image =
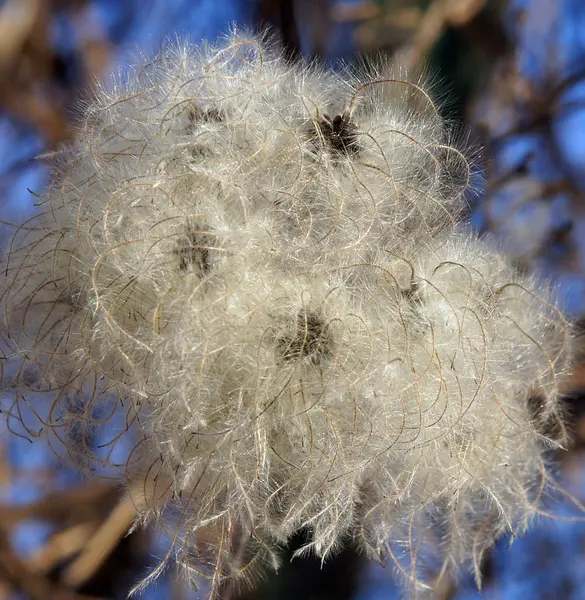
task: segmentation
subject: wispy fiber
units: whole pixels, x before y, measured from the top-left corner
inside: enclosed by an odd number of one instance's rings
[[[525,529],[553,479],[545,460],[547,447],[560,446],[567,439],[558,390],[570,367],[571,332],[548,286],[518,272],[498,250],[459,222],[470,169],[424,89],[384,65],[338,75],[313,64],[289,64],[262,38],[237,33],[214,45],[169,47],[87,102],[82,129],[58,166],[39,214],[16,229],[4,256],[1,308],[7,347],[21,365],[13,379],[13,404],[7,407],[9,421],[17,419],[28,389],[24,375],[32,364],[54,400],[44,419],[69,451],[92,463],[87,440],[112,409],[105,398],[117,397],[145,437],[128,460],[127,478],[143,520],[158,519],[175,535],[175,550],[192,578],[209,577],[215,592],[231,577],[254,581],[261,567],[278,567],[278,547],[301,529],[308,533],[307,550],[324,558],[351,540],[376,559],[393,561],[413,596],[424,597],[440,574],[470,565],[480,583],[481,557],[501,533]]]

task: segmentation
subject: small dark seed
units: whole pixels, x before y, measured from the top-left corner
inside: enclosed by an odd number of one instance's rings
[[[402,296],[410,303],[415,304],[421,301],[420,291],[420,287],[417,281],[413,279],[410,286],[406,289],[402,289],[401,292]]]
[[[331,332],[328,325],[318,313],[301,311],[297,317],[296,329],[291,337],[284,337],[279,340],[279,347],[285,360],[290,361],[307,358],[314,364],[318,364],[323,359],[330,355],[333,339]]]
[[[319,135],[319,140],[326,145],[333,154],[350,156],[358,153],[360,149],[357,139],[358,128],[350,119],[346,113],[340,115],[336,115],[332,120],[328,115],[324,115],[323,118],[314,124]]]
[[[223,116],[219,110],[215,108],[213,108],[206,111],[203,116],[202,120],[206,122],[223,122],[224,119]]]
[[[201,277],[205,275],[211,270],[211,262],[210,251],[213,247],[215,243],[214,237],[205,232],[188,229],[185,238],[179,242],[178,247],[172,251],[179,259],[179,269],[184,272],[190,270],[194,270],[198,272]]]
[[[217,108],[212,108],[205,110],[197,105],[193,105],[189,107],[188,116],[189,123],[187,127],[187,133],[193,133],[196,129],[199,123],[222,122],[224,119],[222,114]]]

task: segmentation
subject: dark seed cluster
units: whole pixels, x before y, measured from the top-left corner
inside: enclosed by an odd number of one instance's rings
[[[211,267],[211,259],[210,252],[213,248],[216,242],[215,237],[206,231],[196,230],[188,228],[186,232],[185,238],[181,239],[177,247],[172,251],[179,259],[179,271],[186,272],[193,269],[201,276],[207,275]]]
[[[279,345],[282,355],[286,361],[292,361],[305,358],[309,358],[313,364],[318,364],[331,353],[331,348],[333,340],[331,332],[328,325],[323,318],[323,316],[315,312],[309,312],[301,311],[297,316],[297,320],[296,329],[290,337],[284,337],[279,340]]]
[[[212,122],[221,123],[224,119],[220,111],[216,108],[212,108],[205,110],[199,106],[194,104],[195,105],[190,106],[188,112],[188,120],[187,133],[193,133],[197,128],[200,123],[208,123]]]
[[[332,118],[325,114],[323,118],[315,123],[315,127],[318,135],[319,141],[335,155],[344,155],[348,156],[357,154],[359,151],[359,145],[357,140],[358,134],[358,128],[350,119],[349,114],[339,114]]]

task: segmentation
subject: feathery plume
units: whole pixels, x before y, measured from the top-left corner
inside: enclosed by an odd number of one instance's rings
[[[359,73],[332,73],[313,63],[288,64],[263,37],[234,33],[216,45],[171,46],[86,102],[82,128],[54,171],[54,180],[37,215],[15,229],[3,257],[4,279],[0,302],[7,349],[17,364],[11,379],[13,404],[6,407],[9,421],[19,417],[24,399],[40,382],[52,401],[42,418],[70,454],[91,465],[90,442],[119,400],[143,437],[128,460],[127,477],[142,520],[158,519],[171,529],[178,558],[194,581],[205,575],[216,592],[231,578],[253,580],[262,566],[278,567],[278,547],[301,529],[309,535],[304,549],[324,559],[350,539],[376,560],[392,560],[414,597],[427,595],[437,574],[470,565],[479,581],[482,555],[502,533],[525,529],[552,481],[545,450],[567,439],[558,390],[570,367],[571,328],[556,306],[551,287],[516,271],[496,247],[474,235],[461,221],[470,168],[422,85],[391,74],[384,65]],[[428,556],[440,556],[442,567],[431,574]]]

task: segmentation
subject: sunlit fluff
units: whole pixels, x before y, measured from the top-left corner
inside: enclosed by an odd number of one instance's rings
[[[235,33],[217,45],[169,47],[106,89],[101,87],[87,106],[77,139],[63,155],[38,215],[17,228],[5,252],[1,307],[7,347],[20,362],[11,384],[16,391],[6,413],[14,420],[36,373],[55,399],[45,418],[69,451],[89,460],[98,420],[107,421],[109,397],[119,398],[144,437],[128,460],[127,481],[143,521],[155,517],[175,529],[177,556],[193,579],[209,576],[216,592],[231,578],[253,578],[261,566],[278,567],[278,548],[300,529],[307,533],[307,549],[324,558],[351,540],[376,559],[393,561],[414,596],[425,595],[444,574],[469,563],[479,582],[482,554],[502,532],[524,530],[550,483],[543,452],[566,439],[558,390],[569,369],[570,331],[548,288],[517,272],[499,251],[459,223],[470,170],[423,87],[394,74],[386,65],[339,74],[305,63],[290,65],[262,38]],[[429,556],[440,557],[438,568],[430,569]]]

